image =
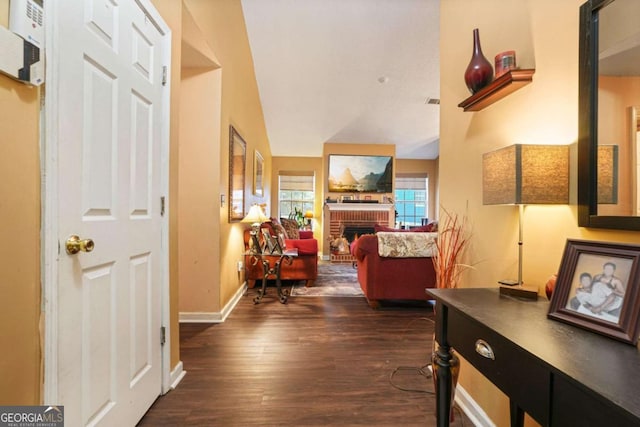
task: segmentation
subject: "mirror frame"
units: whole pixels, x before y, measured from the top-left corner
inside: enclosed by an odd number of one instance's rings
[[[245,207],[245,181],[246,159],[246,143],[233,126],[230,126],[229,137],[229,181],[228,222],[237,222],[242,220],[246,214]]]
[[[598,98],[598,37],[599,33],[598,22],[598,12],[604,7],[616,0],[589,0],[580,7],[579,70],[579,121],[578,144],[578,225],[582,227],[627,230],[640,230],[640,217],[634,216],[597,216],[597,130],[598,112],[597,108]]]

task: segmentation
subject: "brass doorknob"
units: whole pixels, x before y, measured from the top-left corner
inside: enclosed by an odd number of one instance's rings
[[[72,255],[77,253],[81,251],[86,252],[91,252],[94,248],[94,244],[93,240],[89,239],[81,239],[76,235],[70,235],[66,242],[66,250],[68,254]]]

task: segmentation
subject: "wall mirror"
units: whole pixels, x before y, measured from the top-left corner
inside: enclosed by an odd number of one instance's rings
[[[229,222],[241,221],[245,215],[244,203],[245,197],[245,178],[246,156],[246,143],[233,126],[230,126],[229,180]]]
[[[599,228],[640,230],[640,156],[638,142],[640,95],[640,0],[590,0],[580,7],[579,114],[578,175],[578,226]]]

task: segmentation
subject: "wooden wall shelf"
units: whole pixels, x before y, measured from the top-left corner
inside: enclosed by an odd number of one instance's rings
[[[535,69],[520,69],[516,70],[510,70],[496,79],[488,85],[457,105],[466,111],[479,111],[489,106],[513,92],[530,83],[535,72]]]

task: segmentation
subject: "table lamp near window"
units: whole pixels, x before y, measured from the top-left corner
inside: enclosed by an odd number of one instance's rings
[[[528,204],[569,204],[569,147],[565,145],[534,145],[516,144],[483,155],[483,205],[509,204],[517,205],[519,209],[518,272],[517,281],[509,280],[500,281],[501,286],[500,293],[535,299],[537,295],[537,288],[525,288],[522,277],[523,237],[523,224],[524,206]]]
[[[311,210],[307,210],[304,215],[304,217],[306,220],[306,225],[310,227],[311,225],[311,221],[313,218],[313,213]]]
[[[255,204],[251,206],[251,207],[248,213],[240,222],[247,223],[251,223],[252,227],[250,234],[251,234],[252,244],[250,251],[254,253],[260,253],[261,251],[259,242],[258,237],[259,230],[262,223],[268,221],[269,219],[264,213],[262,209],[259,205]]]

